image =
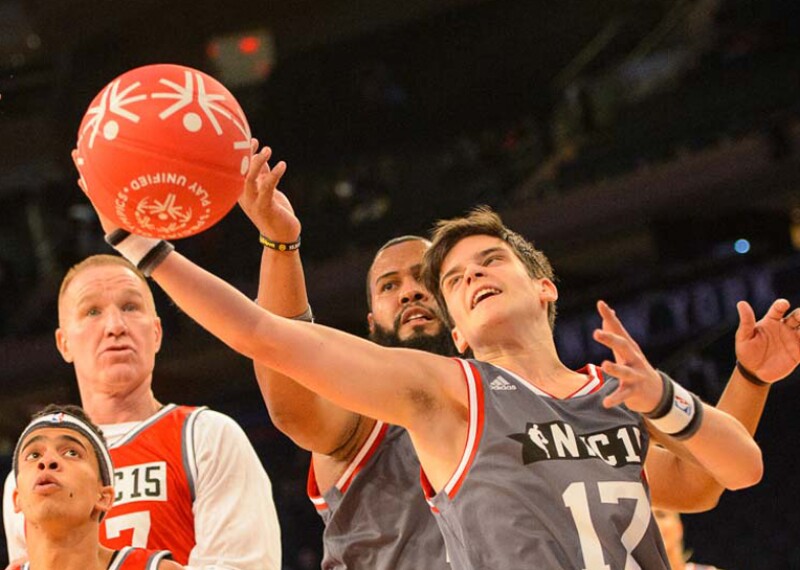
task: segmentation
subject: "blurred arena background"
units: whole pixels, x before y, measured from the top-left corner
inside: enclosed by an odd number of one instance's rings
[[[53,342],[57,286],[67,267],[89,254],[107,250],[96,220],[78,188],[69,156],[80,117],[95,93],[113,77],[139,65],[171,62],[197,67],[219,78],[238,96],[256,135],[290,165],[282,185],[303,222],[303,247],[310,297],[319,322],[365,334],[364,276],[375,247],[391,236],[426,231],[437,218],[456,215],[481,202],[491,205],[553,258],[562,297],[556,335],[564,360],[576,366],[605,356],[591,340],[596,298],[611,301],[653,362],[714,403],[734,363],[735,301],[749,299],[760,316],[778,295],[800,304],[800,4],[794,0],[396,0],[192,1],[0,0],[0,474],[7,472],[14,442],[30,412],[51,401],[79,403],[72,369],[60,359]],[[232,415],[245,427],[273,480],[283,531],[285,569],[318,569],[321,525],[304,492],[308,457],[272,427],[255,384],[251,364],[210,338],[155,289],[167,340],[157,362],[154,387],[159,400],[206,404]],[[687,517],[687,540],[697,559],[731,570],[800,568],[800,499],[795,478],[800,462],[794,438],[799,432],[800,377],[796,375],[773,389],[757,438],[764,450],[766,474],[759,487],[724,496],[715,512]],[[254,296],[261,248],[254,230],[237,209],[216,227],[177,245],[194,259]]]

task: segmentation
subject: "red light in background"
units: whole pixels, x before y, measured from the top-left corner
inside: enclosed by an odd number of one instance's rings
[[[261,42],[259,38],[252,36],[247,36],[240,39],[238,43],[238,47],[240,52],[244,54],[253,54],[259,49]]]
[[[219,58],[219,45],[217,41],[213,41],[208,44],[206,49],[207,55],[210,59],[215,60]]]

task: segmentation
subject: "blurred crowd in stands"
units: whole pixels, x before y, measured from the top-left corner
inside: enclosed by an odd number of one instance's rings
[[[419,55],[438,46],[432,38],[445,28],[466,29],[493,10],[524,9],[512,2],[495,2],[395,32],[323,49],[280,64],[266,86],[249,87],[242,95],[255,134],[274,147],[274,156],[290,163],[283,186],[303,222],[303,257],[311,263],[339,258],[358,250],[369,250],[394,235],[425,232],[436,218],[457,215],[476,203],[488,203],[502,212],[560,198],[571,191],[656,165],[680,160],[710,146],[728,144],[746,136],[764,137],[777,161],[794,154],[791,133],[800,122],[800,9],[794,0],[775,0],[763,3],[732,0],[677,1],[653,16],[646,32],[633,34],[625,17],[613,18],[546,83],[535,83],[523,62],[533,56],[522,51],[507,58],[522,71],[506,92],[495,74],[487,85],[457,85],[445,94],[434,94],[436,64],[427,70]],[[800,290],[798,260],[788,254],[728,268],[723,274],[687,278],[665,289],[633,292],[619,300],[635,335],[651,334],[643,343],[676,367],[676,377],[713,402],[730,365],[735,315],[719,300],[732,291],[746,294],[762,312],[772,293]],[[69,264],[104,248],[94,216],[68,177],[35,193],[0,195],[0,341],[52,334],[58,281]],[[286,570],[318,569],[320,523],[304,493],[308,458],[269,424],[262,404],[250,394],[228,394],[206,403],[237,418],[243,424],[273,479],[283,530]],[[242,288],[253,292],[257,268],[255,237],[240,212],[235,211],[215,229],[182,243],[181,248]],[[588,335],[593,325],[589,303],[562,312],[557,332],[565,352],[577,360],[593,354]],[[721,308],[713,315],[696,313],[683,323],[675,306],[707,306],[709,294]],[[165,315],[171,337],[193,326],[174,316]],[[462,46],[456,69],[469,69],[471,48]]]

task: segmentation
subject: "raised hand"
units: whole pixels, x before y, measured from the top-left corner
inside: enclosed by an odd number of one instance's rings
[[[800,308],[796,308],[787,315],[791,304],[785,299],[778,299],[772,305],[762,319],[756,321],[753,309],[746,301],[740,301],[737,305],[740,322],[735,338],[736,356],[741,365],[765,382],[774,383],[788,376],[800,362]]]
[[[652,412],[660,402],[663,390],[663,382],[660,376],[645,357],[640,348],[624,327],[612,309],[604,301],[598,301],[597,307],[602,320],[602,328],[594,331],[593,339],[612,350],[614,361],[604,361],[601,367],[603,371],[619,380],[619,387],[602,402],[605,407],[611,407],[624,403],[631,410],[643,413]]]
[[[251,145],[253,156],[245,182],[244,190],[239,200],[240,207],[257,228],[261,234],[276,242],[292,243],[300,236],[301,226],[287,197],[276,187],[286,171],[286,163],[281,161],[271,168],[268,163],[271,156],[271,149],[267,146],[257,153],[258,141],[252,138]]]

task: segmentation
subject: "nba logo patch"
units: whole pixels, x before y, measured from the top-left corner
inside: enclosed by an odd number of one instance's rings
[[[691,413],[692,405],[691,401],[688,401],[682,397],[676,394],[674,401],[675,405],[679,410],[687,415]]]

